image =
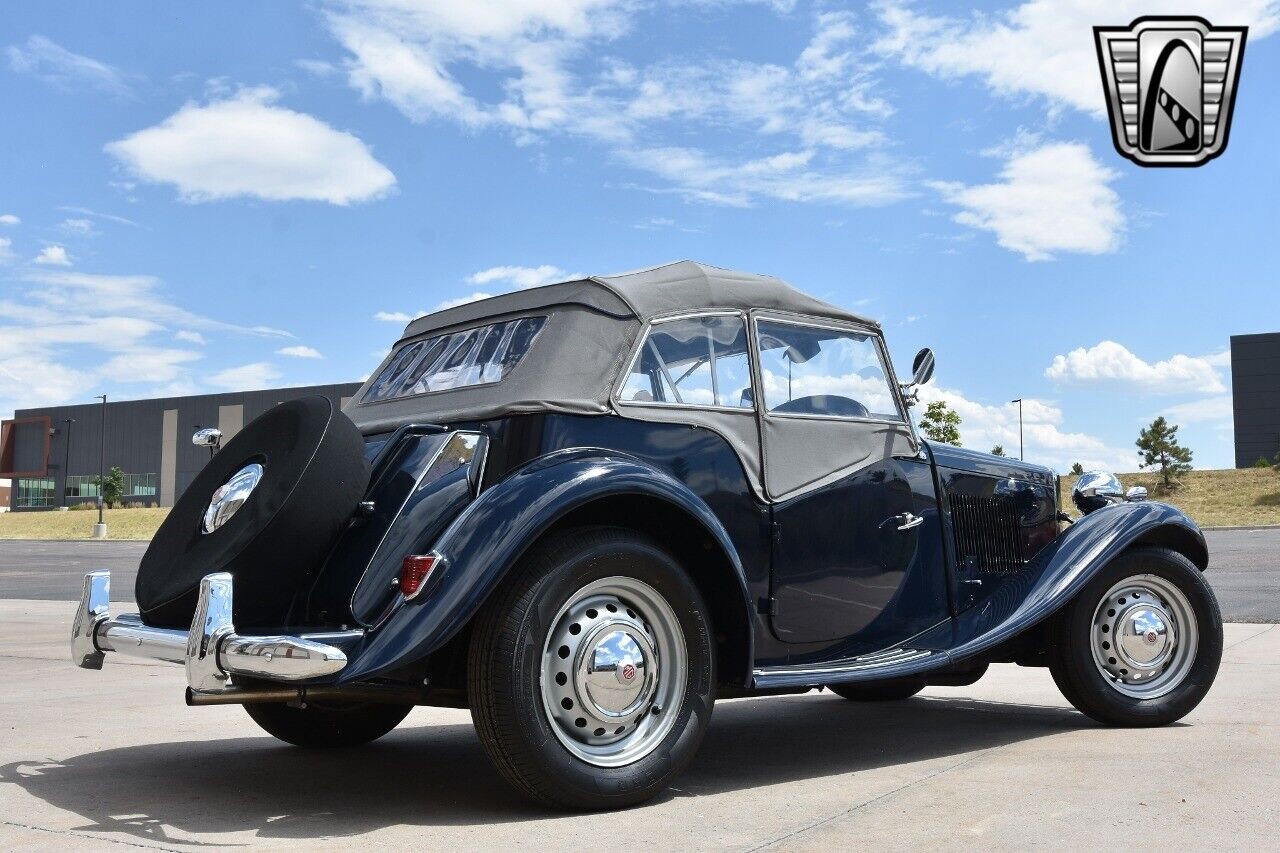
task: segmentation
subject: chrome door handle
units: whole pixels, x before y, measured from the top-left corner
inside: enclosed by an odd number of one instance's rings
[[[896,523],[896,529],[901,532],[909,530],[919,526],[924,522],[924,517],[917,516],[910,512],[904,512],[889,519],[885,523]]]

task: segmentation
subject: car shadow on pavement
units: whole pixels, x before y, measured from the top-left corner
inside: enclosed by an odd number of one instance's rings
[[[159,743],[90,752],[61,761],[34,759],[0,766],[0,783],[11,783],[51,805],[84,818],[76,831],[119,834],[149,841],[199,846],[201,836],[250,832],[261,838],[297,839],[356,836],[395,825],[463,825],[508,823],[560,816],[532,805],[506,786],[487,761],[472,728],[465,723],[404,728],[360,749],[308,751],[286,746],[266,737]],[[1093,725],[1084,717],[1061,707],[1009,704],[968,699],[919,697],[901,703],[859,704],[826,693],[720,703],[696,761],[659,800],[681,796],[708,795],[805,779],[827,777],[963,754]]]

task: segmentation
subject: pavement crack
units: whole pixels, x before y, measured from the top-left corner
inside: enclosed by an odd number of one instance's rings
[[[1266,634],[1277,627],[1276,624],[1271,624],[1265,629],[1248,637],[1244,638],[1224,647],[1224,653],[1229,650]]]
[[[922,783],[927,782],[974,762],[993,750],[987,749],[976,753],[961,761],[920,777],[876,796],[863,801],[842,811],[817,820],[747,849],[749,853],[771,848],[812,830],[831,823]]]
[[[154,844],[144,844],[139,842],[102,836],[73,830],[62,830],[5,820],[0,820],[0,824],[10,827],[49,834],[75,837],[142,849],[171,851],[171,853],[182,853],[183,848],[175,847],[170,847]]]

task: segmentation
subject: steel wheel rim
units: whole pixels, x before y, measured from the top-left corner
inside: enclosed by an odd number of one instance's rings
[[[657,748],[674,726],[684,697],[687,675],[687,656],[683,632],[676,614],[661,594],[644,582],[622,575],[593,581],[572,594],[553,619],[543,647],[540,688],[545,714],[556,737],[573,756],[598,767],[620,767],[640,760]]]
[[[1126,696],[1137,699],[1154,699],[1169,693],[1184,681],[1194,662],[1198,646],[1198,624],[1189,599],[1176,585],[1158,575],[1145,574],[1127,577],[1111,587],[1096,606],[1090,629],[1090,643],[1095,666],[1111,688]]]

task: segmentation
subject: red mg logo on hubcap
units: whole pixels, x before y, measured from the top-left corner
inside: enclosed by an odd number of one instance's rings
[[[636,668],[632,663],[627,663],[622,667],[621,674],[624,680],[629,681],[635,677],[636,672]]]

